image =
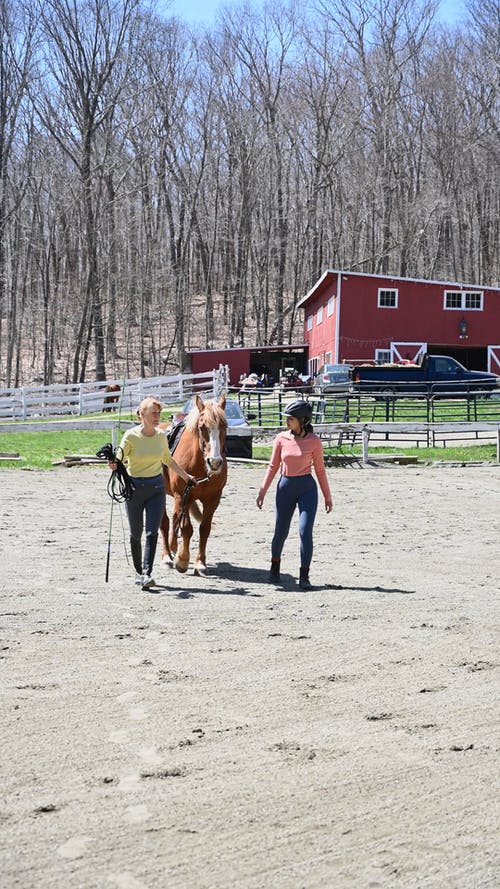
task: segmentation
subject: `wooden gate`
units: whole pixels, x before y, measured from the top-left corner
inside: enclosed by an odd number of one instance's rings
[[[421,342],[391,342],[390,346],[391,352],[391,362],[405,361],[418,362],[419,358],[427,352],[427,343]]]
[[[487,366],[488,372],[494,373],[500,376],[500,345],[493,346],[488,346],[488,357]]]

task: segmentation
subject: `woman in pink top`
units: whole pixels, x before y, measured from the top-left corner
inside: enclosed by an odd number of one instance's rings
[[[321,440],[312,431],[312,405],[304,401],[294,401],[286,409],[287,431],[279,433],[275,439],[270,462],[256,501],[258,508],[262,508],[265,495],[277,471],[281,469],[276,495],[276,522],[271,548],[271,570],[268,582],[279,583],[281,554],[288,535],[292,518],[297,506],[299,510],[300,570],[299,585],[301,589],[311,589],[309,571],[313,550],[313,529],[318,503],[317,484],[310,471],[313,466],[324,497],[326,513],[330,513],[333,504],[326,474]]]

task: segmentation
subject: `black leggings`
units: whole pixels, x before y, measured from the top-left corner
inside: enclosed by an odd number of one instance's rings
[[[144,573],[151,575],[155,556],[159,529],[165,506],[165,491],[163,475],[150,478],[132,478],[135,488],[132,499],[126,502],[126,508],[130,529],[130,541],[133,564],[138,575]],[[142,556],[141,540],[144,528],[144,517],[145,519],[146,540],[143,561]]]
[[[292,518],[297,506],[299,511],[299,523],[300,557],[302,567],[309,567],[313,553],[313,529],[318,503],[318,493],[316,483],[311,473],[303,476],[293,477],[280,476],[276,493],[275,530],[271,550],[272,558],[276,560],[281,557],[283,547],[288,535]]]

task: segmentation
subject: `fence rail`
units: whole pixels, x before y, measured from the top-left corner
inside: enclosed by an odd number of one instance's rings
[[[283,412],[287,403],[296,397],[309,399],[313,408],[313,422],[315,430],[328,448],[359,444],[367,451],[368,445],[383,444],[402,447],[435,447],[465,443],[497,442],[497,458],[499,449],[500,411],[500,399],[487,393],[478,392],[451,398],[440,393],[426,396],[386,395],[379,393],[371,395],[335,395],[311,396],[284,390],[258,390],[251,392],[240,392],[238,396],[242,408],[257,426],[253,433],[272,433],[283,427]]]
[[[227,367],[220,365],[218,369],[209,372],[197,374],[180,374],[147,378],[125,379],[116,379],[99,382],[89,382],[77,384],[57,384],[49,386],[38,386],[0,389],[0,418],[25,421],[30,419],[61,416],[82,416],[107,410],[111,412],[117,410],[134,412],[142,399],[148,396],[158,397],[164,404],[172,404],[180,402],[197,392],[217,396],[227,388]],[[118,399],[114,404],[106,400],[114,394],[118,395]],[[110,386],[119,386],[119,391],[115,393],[108,392]]]
[[[284,426],[283,413],[287,403],[296,398],[309,398],[313,407],[313,421],[315,430],[328,448],[358,444],[362,445],[364,462],[368,462],[368,446],[380,443],[403,446],[417,445],[423,448],[462,442],[497,441],[497,459],[500,463],[500,399],[475,393],[461,399],[444,399],[442,395],[426,398],[355,396],[312,396],[284,389],[276,388],[238,393],[237,397],[252,426],[253,437],[263,434],[267,438]],[[118,418],[75,419],[104,409],[105,385],[115,383],[121,386],[120,403],[113,406],[133,414],[140,400],[150,394],[158,397],[166,404],[180,403],[197,392],[216,397],[223,391],[227,391],[227,368],[222,367],[208,374],[182,375],[133,380],[81,384],[76,386],[33,387],[14,390],[0,390],[0,416],[8,420],[0,423],[0,433],[19,430],[30,431],[57,427],[82,429],[116,427]],[[22,410],[14,411],[12,402],[21,404]],[[20,423],[10,423],[12,419],[24,420]]]
[[[414,443],[425,448],[468,442],[479,441],[496,442],[496,459],[500,464],[500,421],[489,423],[455,422],[435,423],[416,422],[412,423],[336,423],[317,426],[315,430],[327,445],[337,447],[346,443],[353,445],[358,443],[362,445],[363,463],[368,463],[369,445],[390,442],[392,446],[397,444],[401,447],[408,446]]]
[[[287,403],[296,398],[306,398],[312,403],[314,424],[349,423],[394,423],[398,422],[441,423],[465,422],[470,423],[487,422],[500,423],[500,397],[487,392],[477,392],[451,397],[442,393],[425,395],[405,395],[377,393],[369,394],[344,394],[310,395],[284,389],[260,389],[255,391],[240,391],[237,396],[244,411],[254,419],[259,426],[283,426],[283,412]]]

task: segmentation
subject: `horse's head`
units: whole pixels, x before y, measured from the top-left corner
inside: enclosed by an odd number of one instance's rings
[[[227,420],[224,412],[226,401],[225,396],[221,396],[217,402],[213,401],[204,402],[198,394],[196,400],[196,406],[198,410],[198,428],[200,439],[200,446],[205,462],[208,475],[220,473],[224,464],[224,451],[227,428]]]

